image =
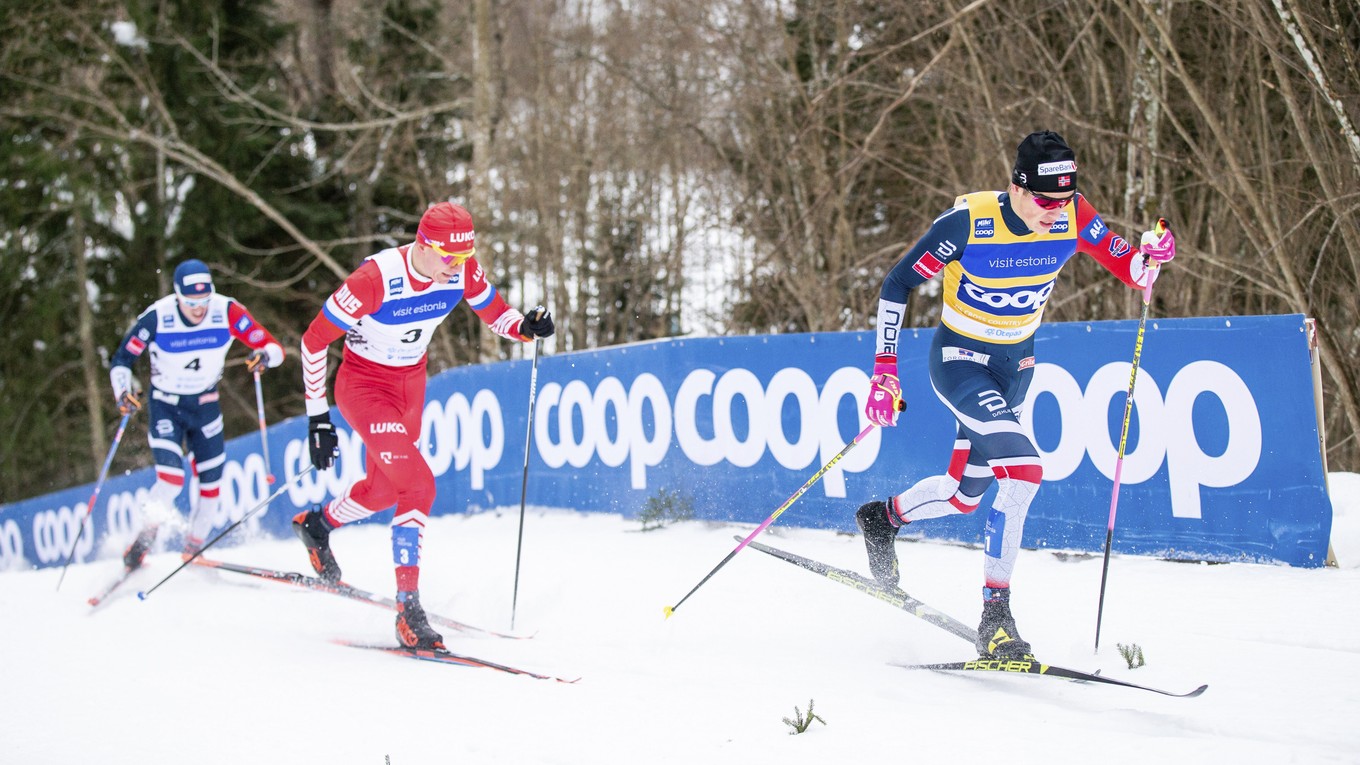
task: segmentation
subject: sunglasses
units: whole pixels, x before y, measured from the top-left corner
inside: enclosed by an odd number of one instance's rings
[[[193,308],[198,308],[207,306],[213,297],[212,293],[201,297],[187,297],[177,292],[178,299],[183,302],[186,307]]]
[[[418,233],[418,237],[422,244],[429,247],[434,250],[445,265],[451,265],[464,262],[475,254],[475,248],[466,252],[456,253],[449,252],[441,248],[422,234]]]
[[[1035,203],[1042,209],[1050,211],[1062,209],[1072,202],[1076,194],[1068,197],[1062,198],[1049,197],[1026,188],[1025,191],[1031,195]]]
[[[475,254],[475,249],[461,253],[449,253],[437,247],[431,246],[439,256],[440,260],[446,265],[451,265],[464,262]]]

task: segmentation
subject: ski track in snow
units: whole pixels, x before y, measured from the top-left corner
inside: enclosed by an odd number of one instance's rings
[[[1246,564],[1196,565],[1125,556],[1112,557],[1099,655],[1092,650],[1102,560],[1024,550],[1017,566],[1013,607],[1022,633],[1044,661],[1182,693],[1207,682],[1209,691],[1194,700],[1052,678],[905,671],[889,664],[971,659],[972,646],[935,626],[754,550],[743,550],[666,620],[662,615],[730,552],[751,526],[694,521],[643,534],[637,520],[532,507],[526,519],[515,631],[534,638],[508,641],[442,630],[452,651],[581,682],[568,685],[478,669],[419,662],[332,644],[334,639],[393,643],[393,612],[344,598],[191,566],[141,602],[135,597],[179,565],[178,554],[160,552],[99,610],[84,603],[115,575],[121,563],[111,557],[72,568],[57,593],[58,569],[0,573],[0,725],[4,763],[296,763],[408,765],[419,763],[778,763],[790,765],[888,761],[970,763],[1360,763],[1360,608],[1360,475],[1332,474],[1338,516],[1333,538],[1342,568],[1308,570]],[[427,610],[490,629],[509,630],[518,517],[516,509],[431,519],[422,550],[422,597]],[[980,616],[981,550],[950,544],[901,542],[902,582],[907,592],[970,625]],[[393,591],[387,527],[372,524],[340,530],[331,539],[348,582],[383,596]],[[759,541],[845,568],[866,571],[861,539],[843,534],[774,526]],[[262,539],[209,551],[223,560],[308,573],[305,553],[295,540]],[[798,736],[782,720],[811,701],[822,720]],[[1148,665],[1129,671],[1115,644],[1141,645]]]

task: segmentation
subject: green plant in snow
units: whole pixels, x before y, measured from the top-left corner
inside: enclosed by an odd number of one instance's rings
[[[784,717],[782,721],[793,728],[789,735],[801,734],[807,730],[813,720],[826,724],[824,719],[814,713],[813,708],[813,700],[810,698],[806,716],[801,712],[797,706],[795,706],[795,714],[793,718]]]
[[[642,524],[642,532],[663,528],[669,524],[692,519],[694,515],[693,501],[690,497],[683,495],[678,491],[669,491],[663,487],[659,489],[656,496],[648,498],[638,515],[638,519]]]
[[[1117,647],[1121,655],[1127,662],[1129,669],[1134,669],[1145,665],[1145,661],[1142,649],[1136,644],[1132,644],[1126,645],[1118,642]]]

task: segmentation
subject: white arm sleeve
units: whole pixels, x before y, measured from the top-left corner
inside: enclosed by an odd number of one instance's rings
[[[906,304],[894,302],[880,297],[877,319],[876,332],[876,355],[890,354],[896,356],[898,352],[899,335],[903,324],[906,310]]]
[[[125,366],[113,366],[110,370],[110,379],[115,401],[120,402],[124,393],[128,392],[131,388],[132,382],[131,370]]]

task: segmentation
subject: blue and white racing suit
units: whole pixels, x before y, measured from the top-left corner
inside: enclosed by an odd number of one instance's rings
[[[942,214],[890,272],[881,289],[877,329],[877,362],[896,364],[896,344],[912,289],[943,273],[941,322],[932,340],[928,373],[936,394],[955,416],[958,429],[950,464],[945,474],[925,478],[891,499],[889,508],[902,523],[973,511],[994,480],[999,486],[985,529],[984,586],[1008,588],[1028,508],[1042,481],[1042,464],[1032,436],[1021,425],[1019,416],[1034,370],[1034,335],[1061,268],[1076,252],[1088,253],[1130,287],[1139,288],[1146,277],[1141,259],[1123,238],[1111,232],[1080,193],[1047,233],[1031,232],[1011,207],[1008,193],[984,191],[960,196],[954,207]]]
[[[142,511],[150,527],[173,517],[175,500],[185,485],[184,455],[186,443],[198,480],[198,498],[185,547],[201,546],[207,533],[213,528],[225,459],[223,424],[217,387],[231,343],[238,339],[251,348],[265,351],[269,367],[281,364],[285,354],[272,333],[257,323],[244,306],[226,295],[213,294],[203,320],[194,325],[180,309],[176,294],[161,298],[142,312],[122,340],[111,361],[111,379],[117,400],[137,359],[149,349],[151,366],[148,437],[156,465],[156,482]]]

